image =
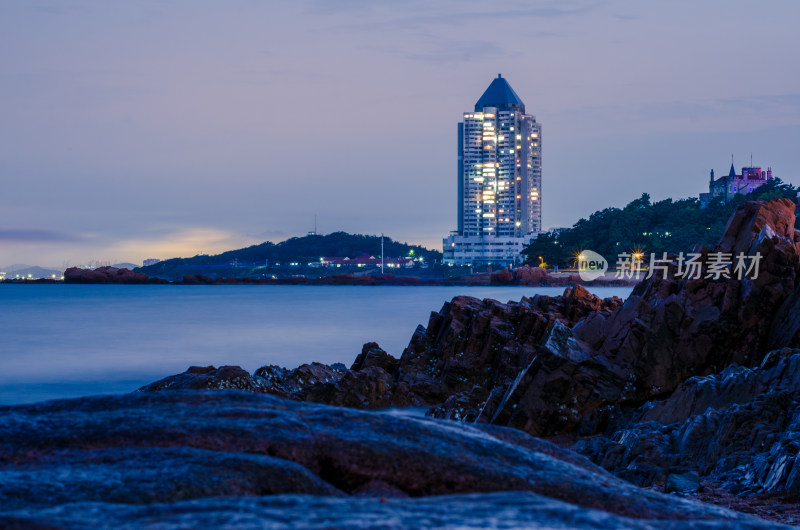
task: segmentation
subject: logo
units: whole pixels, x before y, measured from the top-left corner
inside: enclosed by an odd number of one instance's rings
[[[587,282],[592,281],[601,277],[605,274],[608,269],[608,263],[602,255],[590,250],[583,250],[578,256],[578,268],[579,274],[582,280]]]

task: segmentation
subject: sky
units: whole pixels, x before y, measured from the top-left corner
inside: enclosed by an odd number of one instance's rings
[[[62,268],[95,260],[129,262],[217,252],[302,235],[313,228],[316,214],[319,232],[384,233],[397,240],[441,249],[441,239],[457,226],[457,123],[501,72],[542,125],[542,193],[543,227],[567,226],[601,208],[623,205],[647,191],[654,200],[694,196],[706,190],[710,168],[726,175],[731,164],[769,166],[785,181],[800,185],[800,71],[798,67],[800,2],[789,0],[622,1],[322,0],[263,1],[139,0],[135,2],[0,0],[0,267],[21,263]]]

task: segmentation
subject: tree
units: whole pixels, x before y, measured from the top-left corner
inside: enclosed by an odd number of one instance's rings
[[[608,208],[592,213],[588,219],[581,219],[571,228],[555,233],[543,233],[522,252],[527,256],[526,262],[533,266],[543,260],[564,267],[573,266],[577,255],[583,250],[590,249],[602,255],[613,264],[620,253],[639,251],[647,255],[654,253],[660,257],[663,252],[671,253],[688,252],[698,243],[708,246],[716,244],[724,231],[728,219],[738,205],[751,200],[766,200],[776,197],[783,197],[795,200],[800,189],[774,178],[747,195],[737,195],[725,204],[720,198],[711,201],[704,209],[697,198],[673,200],[667,199],[653,203],[646,192],[623,208]]]

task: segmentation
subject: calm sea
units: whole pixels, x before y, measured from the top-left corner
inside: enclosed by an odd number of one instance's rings
[[[128,392],[165,376],[183,371],[191,365],[239,365],[251,372],[266,363],[290,367],[313,361],[350,365],[365,342],[375,341],[394,356],[399,356],[418,324],[426,325],[431,311],[438,311],[444,302],[458,295],[518,301],[522,296],[562,294],[563,288],[485,287],[241,286],[0,285],[0,404],[18,404],[65,397]],[[631,288],[598,287],[589,289],[600,297],[616,296],[627,297]]]

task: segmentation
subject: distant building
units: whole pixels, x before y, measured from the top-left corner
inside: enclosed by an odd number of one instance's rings
[[[145,259],[143,262],[143,266],[145,267],[159,263],[162,260],[158,259],[150,258],[152,259]]]
[[[525,105],[506,80],[499,74],[477,102],[473,112],[464,113],[462,122],[458,124],[458,230],[443,240],[443,263],[462,265],[473,265],[493,263],[508,265],[520,261],[520,253],[541,230],[541,126],[533,115],[525,114]]]
[[[728,175],[715,179],[713,168],[710,173],[709,192],[700,194],[701,207],[705,207],[715,198],[721,197],[723,202],[727,202],[732,198],[738,194],[747,194],[753,191],[773,178],[771,167],[764,171],[759,167],[743,167],[741,174],[737,175],[733,164],[732,164]]]
[[[320,259],[319,265],[310,262],[309,266],[334,267],[355,267],[380,266],[382,262],[380,257],[375,257],[365,253],[354,258],[344,257],[325,257]],[[383,261],[384,266],[390,268],[412,268],[415,264],[414,258],[384,258]]]

